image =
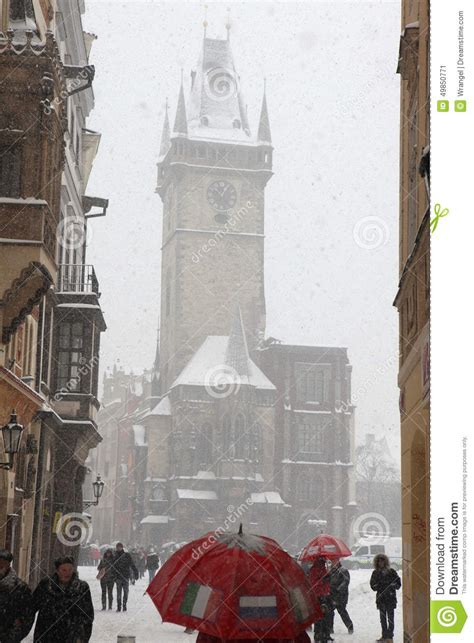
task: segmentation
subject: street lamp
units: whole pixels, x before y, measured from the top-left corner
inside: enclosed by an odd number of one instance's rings
[[[92,483],[93,491],[94,496],[95,500],[89,500],[83,501],[83,508],[87,508],[93,506],[97,506],[102,495],[105,484],[101,479],[101,477],[98,473],[96,480]]]
[[[0,468],[10,470],[13,466],[14,455],[19,452],[21,437],[24,427],[17,423],[17,417],[15,412],[13,409],[9,423],[2,427],[1,431],[3,436],[4,448],[5,453],[8,454],[8,462],[0,462]]]

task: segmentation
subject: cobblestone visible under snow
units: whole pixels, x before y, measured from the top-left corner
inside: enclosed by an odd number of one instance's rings
[[[113,610],[101,611],[101,597],[100,583],[96,579],[96,567],[81,567],[79,571],[81,578],[89,582],[96,612],[91,643],[116,643],[118,636],[135,636],[136,643],[195,643],[196,635],[185,634],[183,627],[161,622],[160,616],[148,596],[143,594],[147,586],[145,579],[139,580],[134,586],[130,586],[130,592],[127,612],[116,613],[114,604]],[[354,635],[348,635],[337,613],[335,619],[335,633],[333,637],[337,643],[374,643],[380,635],[379,617],[375,605],[375,596],[369,586],[370,570],[351,571],[351,589],[348,610],[354,623]],[[396,611],[395,643],[403,643],[401,592],[399,592],[399,605]],[[25,641],[30,643],[33,639],[33,630]]]

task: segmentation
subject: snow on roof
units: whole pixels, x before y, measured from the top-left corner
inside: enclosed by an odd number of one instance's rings
[[[285,504],[278,492],[271,491],[269,492],[265,492],[251,493],[251,502],[254,504],[261,504],[265,503],[274,504]]]
[[[171,415],[171,407],[169,397],[165,396],[150,412],[147,417],[150,416],[167,416]]]
[[[213,491],[203,490],[181,489],[177,489],[177,494],[179,499],[184,499],[207,500],[217,500],[217,494]]]
[[[147,446],[146,437],[146,431],[144,426],[142,425],[133,425],[134,441],[135,446],[143,447],[141,446]]]
[[[168,524],[170,517],[166,515],[149,515],[147,516],[141,520],[140,524]]]
[[[275,390],[275,386],[271,382],[249,357],[247,367],[248,375],[240,375],[233,369],[226,366],[226,359],[229,336],[208,336],[178,377],[172,385],[171,388],[181,385],[207,386],[212,385],[214,376],[218,376],[220,370],[227,385],[249,385],[259,389]]]

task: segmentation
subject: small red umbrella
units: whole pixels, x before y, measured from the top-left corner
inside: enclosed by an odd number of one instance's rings
[[[303,549],[299,558],[300,561],[310,561],[314,560],[318,557],[323,557],[329,559],[334,559],[351,556],[352,552],[342,540],[334,536],[325,534],[320,534],[309,542]]]
[[[313,595],[301,567],[274,541],[266,537],[240,533],[232,534],[212,532],[182,547],[164,564],[146,590],[165,621],[192,628],[216,637],[230,639],[295,638],[311,624],[322,617],[322,612]]]

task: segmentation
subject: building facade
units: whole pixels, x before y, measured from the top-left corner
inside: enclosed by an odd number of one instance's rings
[[[402,2],[402,29],[398,70],[401,78],[400,189],[400,279],[395,304],[399,312],[400,360],[399,376],[401,423],[402,525],[404,568],[403,596],[405,641],[411,643],[428,641],[429,637],[429,402],[430,383],[429,362],[429,268],[430,264],[429,185],[429,1]]]
[[[106,210],[107,201],[87,196],[86,187],[100,136],[86,129],[85,120],[93,106],[92,79],[94,70],[87,62],[93,37],[83,32],[81,18],[85,6],[81,0],[33,3],[25,0],[2,0],[0,48],[2,107],[0,117],[0,190],[1,258],[0,311],[2,331],[0,358],[2,384],[13,389],[2,397],[1,421],[5,423],[14,407],[24,429],[19,453],[10,472],[0,472],[7,516],[2,516],[2,544],[13,549],[16,568],[22,577],[34,583],[51,570],[52,560],[59,552],[75,553],[57,537],[57,524],[66,514],[82,514],[82,483],[86,472],[85,461],[89,450],[100,441],[96,423],[99,341],[105,326],[99,302],[100,293],[93,267],[86,264],[87,215]]]
[[[127,455],[117,455],[117,465],[125,478],[116,494],[125,503],[123,523],[133,527],[127,542],[160,545],[168,541],[183,542],[211,530],[238,528],[239,521],[252,532],[269,534],[295,551],[317,532],[327,529],[348,539],[355,510],[354,455],[354,409],[350,403],[351,369],[345,348],[284,345],[265,338],[264,238],[265,218],[265,188],[272,175],[273,151],[267,101],[264,91],[258,124],[251,133],[239,76],[231,53],[230,40],[209,39],[205,35],[196,69],[192,71],[188,92],[182,80],[172,127],[166,110],[159,153],[157,191],[163,203],[160,342],[154,369],[154,384],[135,407],[118,422],[122,431],[126,426]],[[98,446],[99,461],[106,446]]]

